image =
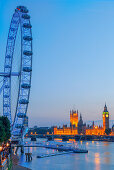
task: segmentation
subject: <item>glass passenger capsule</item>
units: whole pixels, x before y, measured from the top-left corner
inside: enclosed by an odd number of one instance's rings
[[[5,68],[11,68],[11,66],[9,65],[5,65]]]
[[[9,95],[5,95],[2,97],[6,98],[9,98]]]
[[[5,55],[7,56],[5,57],[10,59],[12,57],[9,55]]]
[[[26,88],[26,89],[31,87],[30,84],[27,84],[25,83],[21,85],[22,88]]]
[[[13,31],[17,30],[14,28],[9,29],[12,31]]]
[[[4,104],[4,107],[9,107],[9,104]]]
[[[12,36],[8,37],[8,39],[13,40],[14,38],[15,37]]]
[[[26,19],[30,19],[30,15],[26,14],[22,14],[22,18]]]
[[[24,51],[23,54],[27,56],[31,56],[33,54],[32,51]]]
[[[8,116],[10,114],[7,112],[3,114],[6,116]]]
[[[19,129],[23,127],[23,125],[21,124],[17,124],[16,123],[15,128]]]
[[[17,24],[18,21],[14,20],[12,22],[13,24]]]
[[[30,36],[24,36],[23,39],[27,41],[32,41],[32,37]]]
[[[28,13],[28,9],[24,6],[17,6],[16,11],[15,9],[16,12],[19,11],[23,13]]]
[[[15,137],[18,139],[20,136],[21,138],[21,136],[20,132],[14,132],[13,135]]]
[[[28,13],[28,9],[21,9],[21,12],[24,13]]]
[[[18,113],[17,116],[19,118],[25,118],[26,116],[26,114],[24,113]]]
[[[3,86],[6,88],[7,88],[11,87],[8,85]]]
[[[31,28],[33,26],[31,24],[25,23],[23,25],[24,28]]]
[[[32,71],[32,67],[23,67],[23,71],[26,72],[31,72]]]
[[[29,101],[25,99],[22,99],[18,102],[21,104],[28,104],[29,102]]]

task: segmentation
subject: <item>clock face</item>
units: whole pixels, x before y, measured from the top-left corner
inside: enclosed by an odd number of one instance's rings
[[[108,117],[108,115],[105,116]]]
[[[102,116],[105,117],[105,115]]]

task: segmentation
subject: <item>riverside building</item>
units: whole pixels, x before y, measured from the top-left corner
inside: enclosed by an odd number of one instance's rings
[[[82,134],[85,135],[103,135],[105,134],[105,130],[108,129],[109,129],[109,112],[108,112],[106,104],[105,104],[102,116],[103,120],[103,126],[97,126],[94,124],[94,120],[91,126],[84,124],[82,119],[82,115],[80,113],[80,119],[78,119],[79,113],[78,115],[78,110],[76,111],[72,110],[71,112],[70,110],[70,127],[67,127],[67,125],[63,125],[63,127],[61,128],[57,128],[57,126],[54,127],[54,135],[79,135],[77,134],[82,135]]]
[[[58,128],[56,127],[58,126],[54,127],[54,135],[77,135],[78,133],[78,109],[77,111],[73,110],[71,111],[70,112],[70,127],[67,127],[67,125],[63,125],[63,127],[62,128]]]

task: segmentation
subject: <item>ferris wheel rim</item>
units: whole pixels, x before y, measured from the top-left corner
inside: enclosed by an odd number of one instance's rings
[[[21,114],[25,114],[26,115],[28,107],[29,100],[30,94],[31,81],[32,63],[32,33],[30,21],[30,17],[28,14],[28,10],[26,7],[22,6],[18,6],[15,11],[12,18],[8,35],[6,50],[5,58],[4,71],[6,74],[7,72],[11,75],[12,69],[13,57],[15,45],[16,38],[19,25],[20,25],[21,33],[21,67],[19,79],[19,84],[18,97],[17,101],[16,110],[14,118],[13,124],[12,124],[11,115],[11,76],[5,78],[6,81],[3,92],[3,115],[8,117],[12,126],[13,131],[15,131],[15,129],[22,130],[24,121],[24,116]],[[8,44],[12,44],[11,45],[12,50],[11,57],[8,52],[9,48]],[[5,99],[5,92],[8,91],[7,88],[9,88],[9,94],[9,98]],[[10,64],[5,64],[8,62],[6,62],[8,57],[10,58],[11,62]],[[10,36],[10,34],[13,30],[14,31],[14,35],[12,34],[14,36]],[[28,63],[29,62],[28,67],[24,62],[27,60]],[[25,95],[26,92],[26,100],[22,97]],[[5,111],[8,110],[8,115],[5,114]],[[21,126],[19,126],[19,119],[21,122]],[[29,58],[28,61],[26,58],[28,57]],[[7,104],[9,101],[9,107]],[[29,43],[30,47],[27,46]],[[19,118],[19,113],[21,113]],[[28,51],[25,49],[29,49]],[[5,104],[5,100],[7,101]],[[23,79],[26,78],[26,80]],[[28,82],[27,80],[28,77]],[[4,109],[7,108],[6,110]],[[23,109],[23,113],[22,111]]]

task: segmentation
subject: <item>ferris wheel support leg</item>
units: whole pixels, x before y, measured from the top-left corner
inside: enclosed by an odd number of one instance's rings
[[[17,154],[19,147],[17,145],[15,153]]]
[[[21,154],[25,153],[24,152],[24,145],[22,145],[21,148]]]
[[[24,152],[24,136],[23,134],[21,141],[21,154],[25,153]]]

